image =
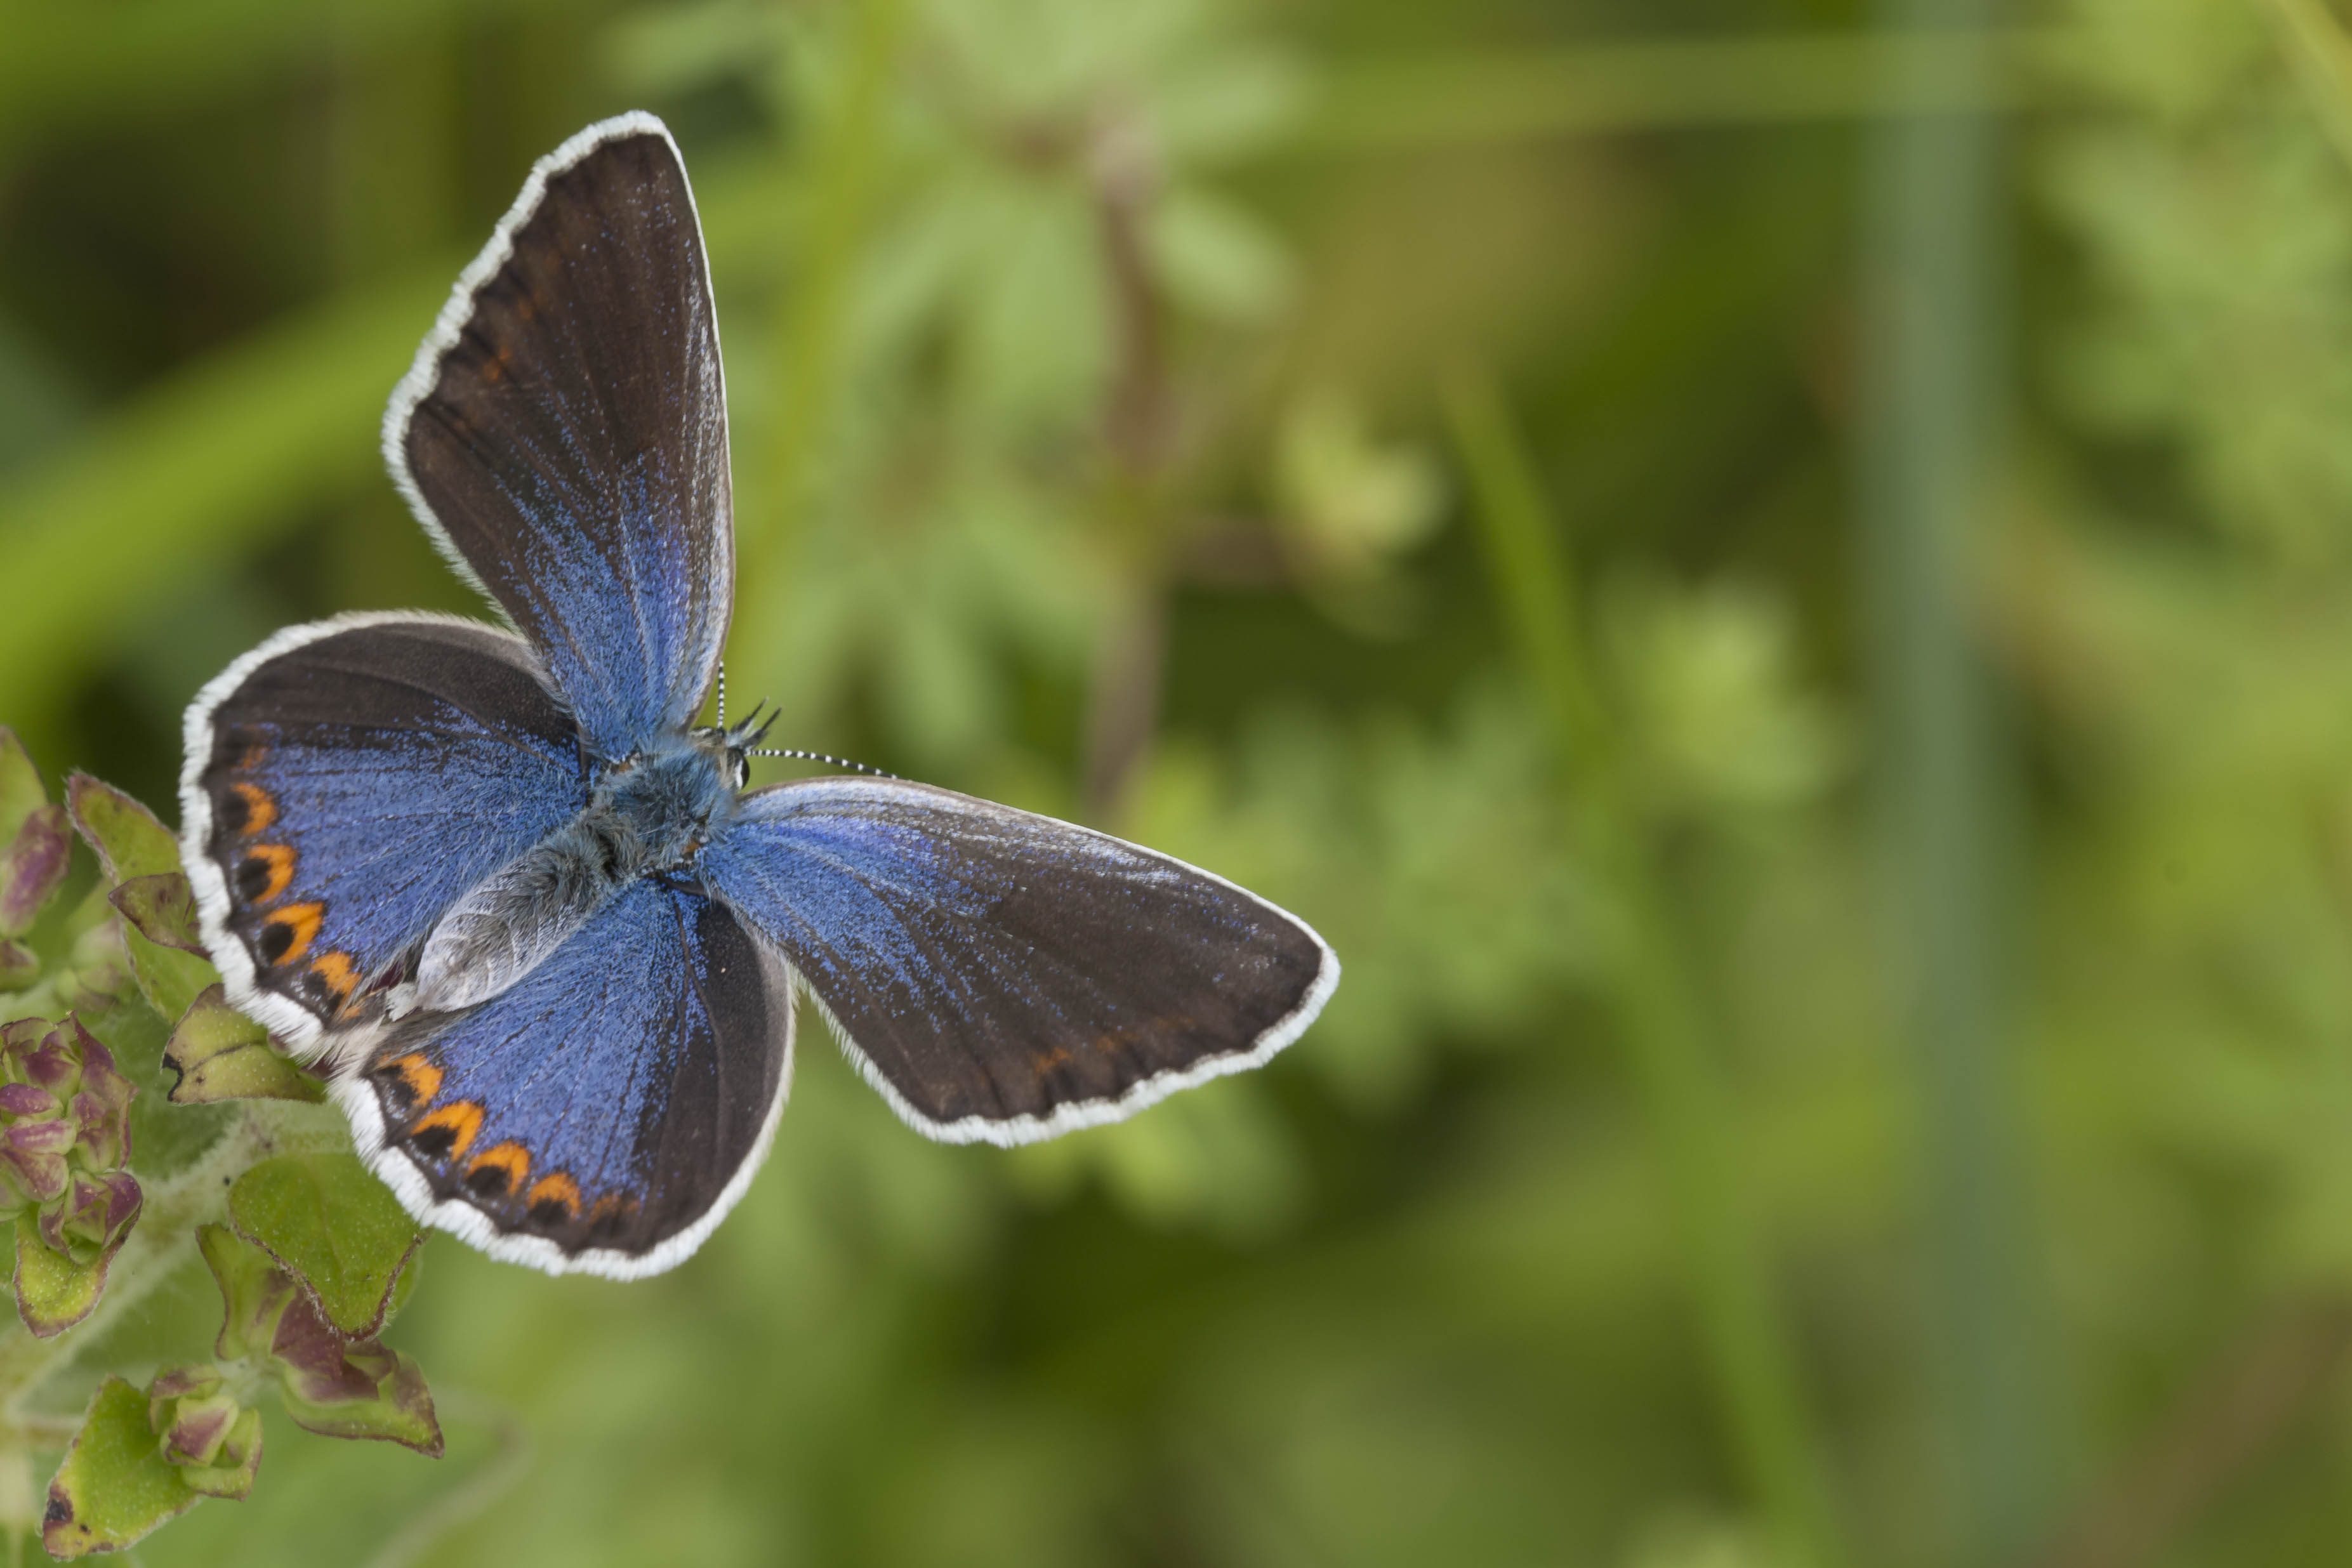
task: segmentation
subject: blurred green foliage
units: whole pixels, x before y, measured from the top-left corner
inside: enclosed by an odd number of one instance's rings
[[[1967,1479],[1989,1446],[2042,1457],[2022,1562],[2303,1564],[2352,1551],[2352,57],[2326,0],[2050,0],[1989,40],[1872,34],[1900,8],[1819,0],[1481,0],[1437,8],[1389,0],[695,0],[657,5],[167,0],[57,9],[0,0],[0,712],[52,776],[76,765],[167,803],[189,695],[275,626],[349,607],[477,608],[425,545],[377,469],[376,417],[439,298],[536,156],[597,115],[642,105],[671,120],[702,197],[727,346],[742,562],[730,678],[782,706],[779,738],[1122,831],[1259,889],[1316,923],[1348,965],[1326,1017],[1271,1070],[1180,1097],[1130,1124],[1011,1154],[923,1144],[821,1048],[807,1051],[773,1163],[701,1256],[656,1281],[547,1281],[438,1239],[400,1337],[432,1378],[448,1455],[276,1438],[252,1499],[198,1509],[140,1548],[146,1563],[422,1563],[1975,1564],[2005,1530]],[[2000,862],[1967,928],[1902,909],[1898,753],[1872,627],[1909,612],[1860,561],[1855,476],[1872,443],[1924,440],[1871,405],[1867,156],[1923,114],[1999,120],[1997,213],[1968,236],[2002,284],[1964,326],[2008,347],[1972,417],[1992,431],[1944,583],[1998,717],[1962,756]],[[2004,995],[1976,1046],[2013,1140],[1948,1143],[1914,991],[1937,942],[1984,944]],[[2024,1305],[1965,1334],[1927,1148],[1975,1150]],[[194,1267],[87,1360],[148,1373],[193,1351],[155,1325],[218,1321],[212,1279]],[[2025,1367],[2032,1396],[1960,1416],[1967,1377]]]

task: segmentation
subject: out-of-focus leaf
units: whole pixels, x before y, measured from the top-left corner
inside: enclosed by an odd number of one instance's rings
[[[231,1218],[241,1235],[258,1245],[299,1281],[333,1328],[350,1339],[367,1339],[381,1332],[390,1303],[393,1284],[421,1239],[413,1220],[357,1157],[335,1153],[279,1155],[253,1166],[238,1178],[228,1196]]]
[[[13,1282],[18,1312],[27,1329],[37,1337],[51,1337],[82,1322],[94,1309],[103,1291],[110,1253],[79,1263],[44,1241],[37,1217],[28,1213],[19,1216],[16,1228],[16,1263]]]
[[[58,806],[38,806],[18,825],[13,843],[0,836],[0,938],[24,935],[63,881],[69,862],[71,837],[66,812]]]
[[[1281,245],[1261,223],[1227,200],[1202,187],[1186,184],[1171,189],[1152,209],[1147,234],[1151,261],[1161,283],[1178,303],[1213,319],[1247,324],[1268,319],[1284,302],[1291,289],[1293,268]]]
[[[51,1556],[63,1559],[121,1550],[202,1500],[204,1494],[189,1486],[182,1469],[163,1456],[150,1421],[149,1400],[135,1385],[111,1375],[100,1385],[85,1420],[49,1487],[42,1530],[42,1544]]]
[[[27,816],[48,802],[37,768],[14,729],[0,723],[0,846],[12,842]]]
[[[224,988],[215,983],[196,997],[175,1027],[164,1049],[163,1061],[176,1075],[169,1098],[175,1103],[189,1105],[243,1099],[278,1099],[316,1103],[325,1100],[325,1087],[272,1048],[267,1030],[226,1003]]]
[[[1427,538],[1438,523],[1444,492],[1433,460],[1417,447],[1377,441],[1355,402],[1331,390],[1318,390],[1299,398],[1284,414],[1276,443],[1274,480],[1285,538],[1302,572],[1352,578],[1375,573]]]

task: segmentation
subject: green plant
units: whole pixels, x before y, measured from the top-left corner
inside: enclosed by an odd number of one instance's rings
[[[52,804],[16,734],[0,730],[0,1202],[15,1218],[16,1325],[0,1335],[0,1468],[24,1473],[36,1451],[71,1433],[38,1516],[0,1520],[61,1558],[124,1548],[207,1498],[245,1499],[263,1462],[260,1402],[273,1396],[299,1427],[325,1436],[387,1440],[437,1456],[443,1441],[421,1370],[379,1337],[415,1284],[417,1230],[354,1155],[317,1082],[274,1050],[266,1030],[230,1008],[196,936],[194,904],[173,838],[142,803],[85,774],[68,779],[64,805]],[[209,1359],[153,1369],[78,1354],[197,1254],[212,1274],[223,1313]],[[72,832],[96,855],[100,874],[71,911],[42,918],[68,881]],[[100,1377],[78,1426],[53,1413],[70,1372]]]

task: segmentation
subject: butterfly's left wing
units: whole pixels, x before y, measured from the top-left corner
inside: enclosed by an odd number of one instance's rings
[[[361,1153],[419,1220],[450,1230],[496,1257],[544,1269],[634,1278],[662,1271],[691,1254],[741,1194],[769,1145],[789,1081],[792,1018],[790,973],[722,904],[650,879],[635,882],[510,990],[461,1013],[414,1013],[392,1025],[337,1091]]]
[[[383,445],[394,478],[425,526],[533,644],[598,757],[616,759],[698,712],[718,660],[731,607],[732,532],[724,397],[716,327],[701,236],[682,161],[659,120],[633,113],[587,128],[540,163],[481,256],[467,270],[386,412]]]
[[[1338,958],[1303,921],[1210,873],[1095,831],[933,788],[892,779],[822,779],[773,787],[746,798],[743,817],[701,852],[704,883],[783,952],[824,1008],[857,1066],[909,1124],[937,1139],[1017,1144],[1122,1117],[1184,1086],[1261,1063],[1304,1030],[1338,983]]]

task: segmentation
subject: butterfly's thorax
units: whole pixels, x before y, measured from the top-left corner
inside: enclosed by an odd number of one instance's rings
[[[596,839],[609,863],[632,874],[685,869],[712,831],[732,816],[736,795],[730,779],[732,769],[723,744],[694,734],[669,740],[659,749],[642,752],[601,768],[577,826]]]
[[[657,745],[601,767],[592,779],[587,802],[574,818],[461,896],[428,934],[419,956],[414,1008],[455,1011],[500,994],[535,967],[617,894],[642,876],[688,873],[702,846],[734,817],[740,760],[710,731],[668,737]]]

